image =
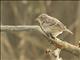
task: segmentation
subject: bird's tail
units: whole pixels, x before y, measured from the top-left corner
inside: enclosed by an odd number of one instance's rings
[[[65,31],[68,32],[73,35],[73,31],[72,33],[69,29],[67,29],[65,25]]]
[[[66,28],[65,31],[66,31],[73,35],[73,31],[72,33],[69,29]]]

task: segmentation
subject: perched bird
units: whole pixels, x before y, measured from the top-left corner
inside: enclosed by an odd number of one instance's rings
[[[46,36],[51,36],[51,37],[55,38],[64,31],[66,31],[72,34],[74,34],[68,29],[67,29],[65,25],[57,19],[46,14],[42,14],[39,16],[38,17],[36,20],[39,22],[41,29],[48,35]]]

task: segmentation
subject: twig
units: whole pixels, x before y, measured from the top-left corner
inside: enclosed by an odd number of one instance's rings
[[[59,39],[58,38],[54,39],[49,38],[53,45],[57,47],[58,48],[60,48],[66,51],[73,53],[75,55],[80,56],[80,48],[67,42],[63,41]],[[0,26],[0,30],[3,31],[22,31],[33,30],[37,30],[44,34],[40,27],[36,25],[32,26],[28,26],[24,25],[25,26],[10,26],[6,25],[8,26]]]
[[[57,48],[55,50],[47,49],[47,51],[46,52],[50,55],[51,59],[52,60],[63,60],[61,56],[60,58],[60,55],[61,49]]]
[[[59,40],[61,39],[56,38],[55,40],[51,39],[52,44],[58,48],[62,49],[71,53],[77,56],[80,56],[80,48],[67,42],[65,41]]]
[[[19,26],[21,25],[17,26],[12,26],[6,25],[2,25],[1,27],[0,25],[0,30],[3,31],[20,31],[33,30],[38,30],[39,29],[40,31],[40,27],[36,25],[34,26],[25,26],[27,25]]]

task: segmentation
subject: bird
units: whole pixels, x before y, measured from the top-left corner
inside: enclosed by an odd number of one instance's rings
[[[38,22],[42,30],[43,31],[44,31],[46,35],[50,37],[55,38],[59,35],[63,33],[65,31],[69,32],[69,33],[73,34],[61,21],[54,17],[48,15],[48,14],[42,13],[44,14],[39,15],[36,19]]]

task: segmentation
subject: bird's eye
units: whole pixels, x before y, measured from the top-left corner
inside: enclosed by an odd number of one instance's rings
[[[41,16],[41,19],[43,19],[43,16]]]

